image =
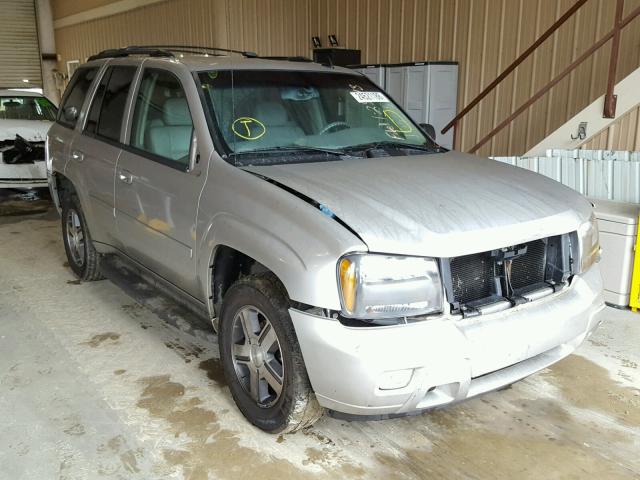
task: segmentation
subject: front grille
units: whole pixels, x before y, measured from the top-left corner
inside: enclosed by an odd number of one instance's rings
[[[547,240],[537,240],[509,248],[479,253],[448,259],[449,279],[445,274],[445,282],[451,282],[447,285],[449,299],[453,298],[452,304],[457,307],[464,305],[472,307],[488,303],[500,298],[517,296],[545,282],[545,277],[547,258]],[[505,274],[505,258],[512,258],[509,283]],[[526,246],[526,253],[521,253]],[[513,253],[515,258],[509,256]]]

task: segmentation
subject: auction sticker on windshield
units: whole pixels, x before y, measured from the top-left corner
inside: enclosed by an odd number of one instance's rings
[[[349,93],[360,103],[376,103],[387,102],[389,101],[383,93],[378,92],[353,91]]]

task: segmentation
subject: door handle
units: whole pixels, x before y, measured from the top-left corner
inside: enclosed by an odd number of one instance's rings
[[[73,159],[80,162],[84,160],[84,153],[80,151],[76,150],[74,152],[73,150],[71,155]]]
[[[118,176],[119,180],[126,184],[132,184],[133,182],[133,175],[129,172],[125,170],[121,170],[118,172]]]

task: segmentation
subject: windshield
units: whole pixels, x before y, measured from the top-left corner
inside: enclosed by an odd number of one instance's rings
[[[338,73],[265,70],[203,71],[199,76],[207,103],[227,148],[236,160],[243,157],[275,152],[282,158],[278,163],[288,162],[287,158],[306,152],[311,155],[338,153],[356,155],[357,150],[385,147],[416,149],[424,155],[424,150],[436,151],[436,147],[387,95],[364,77]]]
[[[25,120],[38,120],[55,121],[57,110],[55,106],[45,97],[24,96],[0,96],[0,119]]]

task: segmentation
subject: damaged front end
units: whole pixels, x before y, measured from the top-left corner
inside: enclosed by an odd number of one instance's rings
[[[15,139],[11,140],[6,140],[0,141],[0,162],[11,165],[18,164],[24,164],[33,163],[37,161],[43,161],[45,158],[45,141],[35,142],[28,141],[16,133]]]
[[[452,313],[467,317],[500,311],[514,306],[533,301],[565,288],[570,282],[577,256],[577,240],[575,232],[546,238],[511,247],[452,258],[442,259],[441,267],[445,289],[450,300]]]

